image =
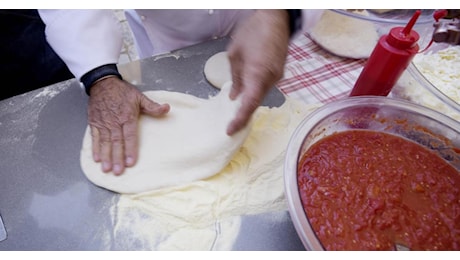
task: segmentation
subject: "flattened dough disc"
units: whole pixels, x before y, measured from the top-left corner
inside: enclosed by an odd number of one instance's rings
[[[204,69],[204,74],[207,80],[215,87],[220,89],[225,83],[232,80],[231,75],[231,69],[230,62],[228,57],[228,53],[226,51],[220,52],[212,56],[206,61]]]
[[[371,22],[351,17],[328,10],[325,10],[320,19],[312,29],[310,35],[313,41],[328,51],[338,56],[356,59],[369,58],[369,57],[378,41],[379,37],[377,30],[373,23]],[[368,13],[362,13],[365,15]]]
[[[203,99],[190,95],[176,92],[160,91],[149,91],[144,93],[150,98],[160,103],[169,103],[171,108],[168,114],[161,118],[154,118],[142,115],[139,122],[139,158],[137,164],[131,168],[127,168],[121,176],[102,172],[100,163],[94,162],[92,158],[91,137],[89,127],[86,131],[81,151],[81,168],[88,179],[94,184],[119,193],[138,193],[168,186],[178,185],[206,178],[216,174],[224,168],[242,145],[249,132],[249,126],[232,136],[226,135],[226,129],[229,123],[233,119],[240,104],[240,99],[232,100],[228,97],[231,86],[229,81],[217,96],[207,99]]]

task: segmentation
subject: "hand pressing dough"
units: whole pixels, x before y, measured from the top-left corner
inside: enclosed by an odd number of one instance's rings
[[[155,118],[144,115],[140,115],[139,126],[139,158],[137,164],[131,168],[127,168],[121,176],[102,172],[100,163],[94,162],[92,158],[91,138],[89,126],[86,131],[81,151],[81,168],[88,179],[96,185],[120,193],[139,193],[169,186],[179,185],[206,178],[218,173],[226,166],[243,143],[249,132],[249,126],[232,136],[226,135],[226,129],[229,123],[234,117],[241,103],[240,99],[230,100],[229,93],[232,84],[228,81],[217,96],[203,99],[190,95],[176,92],[160,91],[149,91],[144,93],[155,102],[170,104],[171,108],[168,114],[161,118]]]
[[[207,179],[139,194],[121,195],[111,209],[108,217],[116,228],[104,237],[110,240],[103,242],[110,247],[106,250],[131,250],[142,245],[142,250],[232,250],[239,234],[244,227],[244,216],[267,213],[286,212],[287,202],[284,195],[283,168],[287,145],[294,131],[301,121],[322,104],[306,104],[301,101],[286,96],[286,100],[282,106],[270,108],[262,105],[255,111],[250,133],[241,147],[224,169],[217,174]]]
[[[204,74],[207,80],[215,87],[220,89],[225,83],[232,80],[231,73],[231,68],[230,63],[227,52],[219,52],[208,59],[205,64],[204,70]]]
[[[328,10],[326,9],[318,22],[312,29],[310,33],[310,38],[323,48],[336,55],[343,57],[356,59],[369,58],[369,57],[377,43],[379,38],[376,28],[372,22],[367,21],[357,18],[351,17]],[[368,15],[367,11],[363,10],[362,15]]]

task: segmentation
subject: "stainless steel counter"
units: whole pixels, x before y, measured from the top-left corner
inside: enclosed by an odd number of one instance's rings
[[[99,229],[113,230],[113,225],[108,217],[111,204],[116,202],[119,195],[95,186],[86,179],[80,167],[80,154],[81,144],[87,124],[86,109],[88,99],[75,80],[69,80],[14,97],[0,102],[0,213],[5,229],[0,224],[0,250],[104,250]],[[195,95],[204,98],[217,93],[217,89],[213,88],[204,78],[203,69],[206,60],[215,53],[225,50],[227,39],[219,39],[162,55],[120,66],[124,77],[139,87],[142,91],[156,89],[178,91]],[[305,250],[296,233],[287,211],[282,211],[243,217],[241,229],[233,248],[235,250]],[[284,102],[284,96],[274,88],[265,100],[263,105],[278,106]],[[132,250],[141,250],[144,248],[132,248]]]

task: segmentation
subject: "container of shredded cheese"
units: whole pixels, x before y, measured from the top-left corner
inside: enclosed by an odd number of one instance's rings
[[[436,110],[445,114],[460,122],[460,45],[435,44],[425,52],[416,55],[406,71],[398,82],[392,93],[395,97],[400,97]]]

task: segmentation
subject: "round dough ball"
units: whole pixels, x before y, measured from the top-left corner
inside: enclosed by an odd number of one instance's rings
[[[220,52],[210,57],[206,62],[204,68],[204,74],[207,80],[215,87],[220,89],[227,82],[232,80],[231,73],[231,69],[230,62],[228,56],[228,54],[225,50],[224,52]]]
[[[207,99],[203,99],[184,93],[164,91],[149,91],[144,93],[155,102],[170,104],[171,108],[168,114],[160,118],[155,118],[145,115],[141,115],[139,123],[139,158],[135,166],[126,169],[122,175],[116,176],[112,173],[104,173],[101,169],[101,164],[93,161],[92,154],[92,143],[89,126],[87,129],[83,141],[80,158],[82,170],[88,179],[96,185],[120,193],[139,193],[169,186],[184,184],[209,177],[218,173],[227,165],[243,143],[249,133],[249,126],[230,137],[226,133],[226,129],[229,123],[235,116],[241,104],[241,99],[231,100],[229,94],[231,87],[230,82],[223,87],[218,95]]]
[[[356,59],[369,58],[369,57],[377,43],[379,38],[376,28],[372,22],[367,21],[351,17],[328,10],[326,10],[316,25],[311,29],[310,36],[313,41],[328,51],[338,56]],[[365,10],[361,13],[364,15],[369,15]]]

